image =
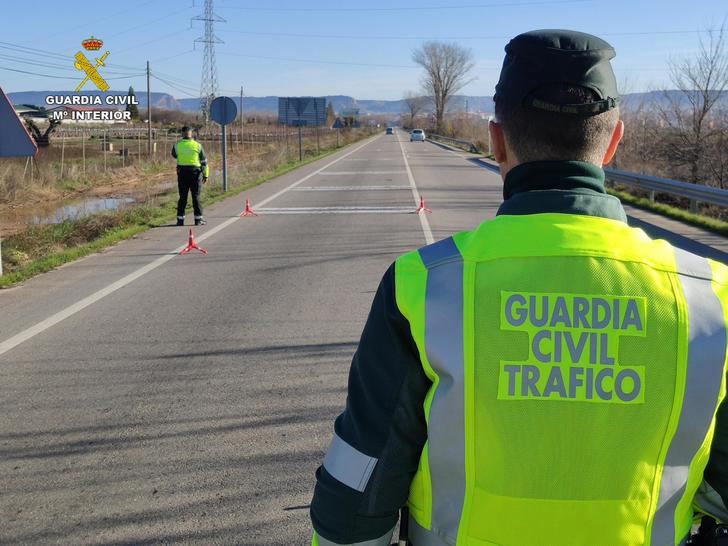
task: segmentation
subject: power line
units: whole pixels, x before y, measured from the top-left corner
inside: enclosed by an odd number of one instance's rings
[[[41,62],[35,59],[30,59],[8,55],[0,54],[0,58],[8,61],[24,65],[38,66],[42,68],[47,68],[77,74],[78,70],[70,66]],[[119,75],[126,76],[135,73],[140,69],[134,68],[134,72],[130,73],[129,71],[117,70],[105,70],[103,75]]]
[[[164,79],[157,76],[153,73],[151,73],[151,77],[159,81],[181,93],[190,97],[194,98],[198,98],[194,94],[179,87]]]
[[[293,58],[254,55],[231,53],[223,52],[222,55],[269,60],[274,60],[296,62],[319,64],[326,64],[371,67],[394,68],[416,69],[420,67],[413,65],[401,65],[387,64],[365,63],[338,61],[320,60]]]
[[[56,79],[73,80],[78,80],[78,78],[63,76],[56,75],[44,74],[17,69],[12,68],[8,67],[0,66],[0,69],[13,72],[26,74],[36,76]],[[104,78],[107,80],[112,80],[127,79],[135,77],[144,76],[143,72],[142,74],[136,74],[125,76],[114,77]]]
[[[226,9],[236,9],[250,11],[279,12],[384,12],[407,11],[433,11],[474,9],[529,6],[563,4],[570,4],[590,2],[594,0],[543,0],[539,1],[527,0],[514,2],[480,4],[437,6],[419,6],[397,7],[367,7],[345,8],[330,7],[322,8],[302,8],[280,7],[256,7],[244,6],[222,5],[218,7]]]
[[[76,80],[77,78],[62,76],[43,74],[23,70],[0,66],[0,69],[20,73],[27,74],[31,75],[57,79],[72,80]]]
[[[24,65],[28,65],[39,66],[43,68],[49,68],[61,70],[68,72],[76,72],[75,68],[71,68],[62,65],[49,63],[44,63],[34,59],[30,59],[8,55],[0,54],[0,58],[12,62],[19,63]]]
[[[147,0],[135,6],[125,8],[125,9],[106,16],[98,18],[94,18],[93,20],[71,28],[67,28],[59,33],[54,33],[54,35],[67,35],[73,33],[79,29],[87,29],[92,22],[95,26],[100,21],[111,19],[129,12],[130,11],[136,11],[140,8],[153,3],[158,0]],[[30,40],[21,43],[30,43],[36,40],[34,39]]]
[[[164,61],[179,57],[190,53],[195,52],[194,48],[180,53],[176,53],[167,57],[159,58],[155,59],[149,62],[155,63]]]
[[[112,38],[129,32],[155,24],[161,21],[167,21],[170,17],[189,10],[191,7],[189,6],[179,10],[169,13],[167,13],[162,17],[145,22],[126,29],[110,35],[109,34],[108,38]]]
[[[170,82],[180,87],[185,88],[191,91],[196,93],[199,91],[195,85],[188,82],[184,80],[180,80],[170,75],[156,71],[153,73],[162,76],[165,80]]]
[[[180,34],[189,30],[189,27],[184,29],[180,30],[160,36],[152,40],[145,42],[136,44],[132,46],[122,50],[115,52],[118,54],[126,52],[136,48],[145,46],[154,43],[172,36]]]
[[[227,32],[246,35],[259,36],[286,37],[323,39],[368,40],[374,40],[378,41],[387,40],[400,41],[431,40],[507,40],[513,37],[504,35],[478,36],[410,36],[386,35],[356,35],[322,34],[288,33],[252,31],[233,29],[226,29],[222,32]],[[600,33],[601,36],[641,36],[702,33],[703,29],[685,30],[647,31],[622,32],[614,33]]]
[[[46,57],[50,56],[66,60],[68,60],[70,56],[59,54],[56,52],[21,46],[16,44],[0,41],[0,48],[14,50],[12,51],[19,52],[39,56]]]

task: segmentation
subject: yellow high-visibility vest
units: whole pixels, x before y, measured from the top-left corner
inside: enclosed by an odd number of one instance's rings
[[[728,267],[684,252],[613,219],[568,214],[536,214],[519,216],[498,216],[471,232],[465,232],[398,258],[395,268],[397,306],[409,321],[425,372],[433,383],[424,403],[429,436],[410,490],[410,538],[415,546],[673,546],[685,543],[693,521],[694,497],[702,481],[714,429],[716,411],[726,392],[726,317],[728,313]]]
[[[177,155],[177,166],[186,166],[203,167],[200,158],[201,152],[204,156],[204,151],[202,145],[198,142],[191,138],[189,139],[182,139],[175,143],[175,151]],[[209,166],[205,163],[203,173],[206,178],[209,174]]]

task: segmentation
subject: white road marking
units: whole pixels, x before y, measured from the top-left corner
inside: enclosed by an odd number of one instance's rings
[[[412,173],[407,156],[405,152],[404,147],[401,140],[398,140],[406,169],[415,204],[419,207],[420,199],[420,195],[417,189],[415,179]],[[434,238],[425,212],[418,214],[422,228],[426,243],[430,244],[434,243]]]
[[[399,159],[397,158],[386,158],[378,157],[376,158],[347,158],[346,161],[394,161]]]
[[[367,175],[378,175],[401,174],[406,174],[406,171],[398,170],[400,171],[342,171],[324,172],[318,173],[322,176],[349,176],[354,175],[358,176]]]
[[[13,336],[0,343],[0,355],[5,353],[75,314],[159,267],[177,256],[185,245],[181,245],[168,254],[160,257],[146,265],[88,296]],[[315,176],[325,169],[341,161],[376,140],[371,139],[336,159],[332,161],[258,203],[257,207],[262,207],[283,194]],[[226,220],[222,223],[197,237],[197,241],[201,242],[211,237],[240,219],[236,216]]]
[[[297,192],[312,191],[384,191],[407,190],[411,189],[409,185],[373,185],[371,186],[300,186],[292,190]]]
[[[362,206],[333,206],[329,207],[302,207],[262,208],[255,209],[259,212],[267,215],[284,214],[405,214],[414,212],[413,207],[399,206],[374,206],[370,207]]]

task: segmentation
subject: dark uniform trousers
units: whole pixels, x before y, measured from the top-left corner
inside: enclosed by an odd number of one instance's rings
[[[192,193],[192,200],[195,218],[200,218],[204,215],[200,201],[200,196],[202,185],[201,176],[202,172],[199,167],[191,166],[177,166],[179,198],[177,209],[177,217],[184,217],[187,204],[188,193]]]

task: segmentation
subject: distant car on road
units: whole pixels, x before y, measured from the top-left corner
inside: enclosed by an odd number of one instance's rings
[[[386,134],[389,135],[395,134],[394,133],[394,131],[392,127],[388,127],[386,130]]]
[[[414,129],[410,134],[410,142],[419,141],[423,142],[427,139],[426,138],[425,132],[421,129]]]

